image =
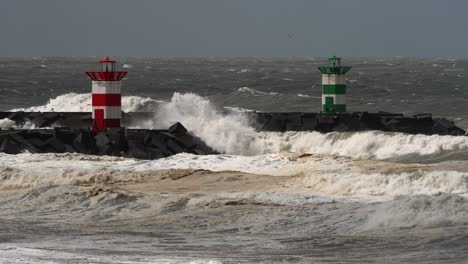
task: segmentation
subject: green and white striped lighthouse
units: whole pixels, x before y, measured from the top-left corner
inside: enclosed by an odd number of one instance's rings
[[[322,113],[335,114],[335,113],[346,112],[346,89],[345,74],[352,68],[348,66],[341,66],[341,58],[334,56],[328,58],[329,66],[325,67],[321,67],[317,68],[322,72]]]

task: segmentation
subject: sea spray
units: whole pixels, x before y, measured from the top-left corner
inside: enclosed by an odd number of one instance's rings
[[[91,112],[91,94],[84,94],[68,93],[52,98],[44,105],[25,108],[13,109],[9,111],[41,112]],[[160,104],[164,101],[152,99],[148,97],[130,96],[122,96],[122,111],[127,112],[152,112]]]
[[[247,116],[242,113],[232,113],[228,115],[223,114],[207,99],[192,93],[183,94],[175,93],[169,103],[159,105],[155,115],[154,126],[158,128],[168,127],[176,122],[180,122],[189,129],[195,135],[199,137],[216,150],[223,153],[247,155],[259,154],[252,150],[251,144],[256,142],[253,137],[257,134],[250,125]]]
[[[16,122],[7,118],[5,118],[0,120],[0,129],[10,129],[15,127],[16,123]]]

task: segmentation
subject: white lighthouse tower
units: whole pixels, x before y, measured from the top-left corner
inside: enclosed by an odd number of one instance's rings
[[[90,71],[85,73],[92,79],[92,114],[93,124],[92,129],[96,131],[106,131],[108,128],[121,126],[121,80],[128,73],[125,71],[115,71],[115,67],[116,61],[109,59],[107,57],[99,61],[99,71]]]

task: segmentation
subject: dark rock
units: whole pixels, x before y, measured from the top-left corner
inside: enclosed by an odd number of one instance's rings
[[[357,115],[351,114],[341,114],[336,117],[335,122],[333,129],[333,131],[341,132],[354,131],[358,131],[360,128],[359,120]]]
[[[35,137],[28,139],[28,142],[33,145],[39,148],[41,148],[45,146],[47,144],[44,141],[36,137]]]
[[[107,132],[107,135],[110,140],[112,144],[120,144],[124,142],[125,140],[125,128],[109,128]]]
[[[18,143],[25,143],[26,141],[26,139],[20,134],[23,132],[16,132],[18,133],[13,133],[9,134],[10,138],[11,138]]]
[[[259,131],[266,130],[265,127],[270,121],[272,116],[270,114],[260,113],[250,113],[249,116],[249,120],[251,120],[252,125],[255,129]]]
[[[161,149],[166,149],[167,145],[167,143],[170,139],[174,139],[174,136],[170,134],[160,131],[153,131],[153,132],[150,139],[148,139],[150,142],[150,144]]]
[[[140,159],[148,159],[149,157],[148,153],[145,150],[145,148],[143,144],[141,144],[141,142],[133,140],[129,140],[128,143],[128,151],[127,156],[130,157]]]
[[[180,146],[177,142],[173,140],[169,140],[167,143],[167,148],[173,153],[171,154],[176,154],[184,152],[184,148]]]
[[[21,144],[20,147],[21,149],[30,153],[40,153],[42,152],[40,148],[38,148],[33,145],[29,143],[23,143],[25,144]]]
[[[303,115],[302,118],[302,130],[305,131],[316,131],[318,127],[318,121],[315,115]]]
[[[204,143],[200,138],[196,137],[193,138],[193,139],[196,144],[189,152],[190,153],[202,155],[215,154],[217,154],[217,152],[209,146]]]
[[[24,122],[25,113],[21,111],[17,111],[19,112],[11,112],[8,116],[7,118],[14,121],[19,122]]]
[[[86,154],[93,154],[97,152],[97,148],[95,143],[94,136],[92,132],[88,130],[81,130],[80,132],[74,140],[72,144],[73,147],[78,150],[78,152]]]
[[[21,149],[20,149],[18,144],[7,138],[3,140],[0,146],[0,151],[9,154],[17,154],[21,153]]]
[[[49,120],[46,119],[41,116],[38,116],[31,120],[31,122],[37,127],[44,127],[48,125],[49,124]]]
[[[55,138],[51,138],[45,142],[46,149],[47,147],[48,146],[55,150],[55,151],[52,152],[64,153],[66,149],[64,143],[59,140],[60,139]]]
[[[78,131],[76,130],[71,130],[67,128],[54,128],[54,133],[56,138],[60,139],[61,141],[67,144],[72,144],[74,139],[76,138]]]
[[[99,133],[95,136],[96,144],[99,147],[105,146],[111,143],[109,139],[105,133]]]
[[[286,118],[285,127],[286,131],[301,131],[302,129],[302,122],[301,113],[288,113],[287,117]]]
[[[122,156],[122,153],[124,153],[128,151],[128,146],[127,141],[125,135],[125,129],[123,128],[111,128],[107,131],[107,135],[109,139],[112,146],[110,155]]]
[[[139,159],[148,159],[149,157],[145,150],[145,139],[147,136],[147,131],[143,130],[126,130],[126,134],[128,147],[128,153],[125,155],[127,156]]]
[[[183,148],[189,149],[195,146],[196,144],[196,143],[193,136],[189,135],[190,134],[186,134],[175,138],[175,140],[183,146],[185,147]]]
[[[98,150],[97,154],[102,155],[112,155],[113,153],[113,149],[112,147],[114,146],[108,145],[97,145],[97,150]]]
[[[168,132],[169,133],[175,135],[179,135],[187,133],[187,129],[180,123],[178,122],[173,125],[169,127]]]
[[[146,147],[146,151],[149,159],[157,159],[166,157],[166,155],[159,149],[158,148]]]
[[[77,151],[74,147],[68,144],[64,144],[65,148],[65,152],[70,153],[76,153]]]
[[[127,140],[137,141],[141,143],[142,144],[144,144],[146,133],[147,135],[147,131],[146,130],[136,129],[128,129],[125,131]]]
[[[272,113],[271,118],[268,123],[264,126],[264,130],[268,131],[277,132],[284,132],[285,130],[285,128],[286,116],[281,114],[273,114]]]
[[[44,113],[43,116],[45,119],[52,119],[54,120],[58,118],[60,114],[61,113],[54,112],[50,112],[48,113]]]
[[[439,118],[434,120],[433,132],[436,134],[448,135],[452,135],[457,136],[466,134],[465,133],[465,131],[456,126],[455,125],[454,123],[444,118]]]
[[[318,127],[318,131],[323,132],[330,132],[332,131],[335,124],[335,116],[333,115],[323,114],[319,114],[321,115],[317,115]]]

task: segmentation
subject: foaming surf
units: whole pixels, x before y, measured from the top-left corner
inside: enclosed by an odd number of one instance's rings
[[[1,261],[40,259],[42,263],[47,257],[42,249],[61,255],[63,260],[91,258],[95,261],[114,262],[109,256],[110,250],[134,263],[185,263],[215,263],[220,251],[226,261],[243,259],[232,253],[268,249],[268,259],[271,252],[285,252],[284,263],[288,263],[290,248],[303,248],[306,256],[318,245],[327,245],[317,249],[321,254],[327,249],[333,257],[344,245],[348,245],[343,259],[347,260],[350,249],[366,256],[370,247],[384,248],[401,247],[401,241],[420,241],[421,237],[429,237],[422,245],[433,245],[446,251],[465,252],[466,239],[468,178],[468,140],[464,137],[411,135],[373,131],[346,133],[288,132],[284,133],[256,132],[244,109],[218,107],[208,99],[192,93],[175,93],[169,101],[162,102],[149,98],[125,98],[124,110],[133,111],[148,110],[155,113],[153,117],[135,126],[142,128],[166,128],[177,121],[222,154],[200,156],[184,153],[157,160],[139,160],[120,157],[96,156],[75,153],[0,155],[0,220],[5,231],[0,238],[11,236],[11,229],[19,237],[47,233],[31,244],[3,243]],[[68,95],[62,97],[66,102],[52,101],[38,109],[50,109],[59,105],[81,104],[77,109],[87,109],[87,99],[81,95]],[[436,231],[459,240],[454,247],[443,243]],[[173,262],[163,254],[182,254],[188,258]],[[421,254],[431,259],[435,258],[430,247]],[[11,127],[10,120],[0,120],[0,126]],[[246,263],[258,263],[253,255]],[[197,262],[196,256],[207,257]],[[462,253],[458,259],[467,259]]]
[[[12,111],[39,112],[91,112],[91,94],[87,93],[85,94],[70,93],[62,95],[50,99],[45,105],[27,107],[29,108],[20,108],[9,110]],[[158,106],[156,105],[163,103],[163,101],[153,99],[148,97],[130,96],[122,96],[122,111],[127,112],[151,112]]]
[[[103,184],[121,182],[138,182],[141,178],[159,171],[170,170],[202,170],[212,172],[214,177],[217,172],[233,171],[241,173],[260,175],[268,175],[272,181],[287,179],[288,183],[277,190],[292,193],[296,192],[353,197],[362,197],[371,196],[377,199],[399,195],[425,194],[430,195],[441,193],[462,194],[468,193],[468,172],[466,163],[457,167],[442,163],[432,165],[420,164],[397,164],[389,162],[378,162],[367,160],[354,160],[349,158],[318,155],[303,156],[290,153],[267,154],[255,156],[217,155],[200,156],[189,154],[180,154],[157,160],[139,160],[114,157],[66,153],[62,154],[25,154],[16,155],[1,154],[0,159],[0,189],[28,188],[55,185],[80,184]]]

